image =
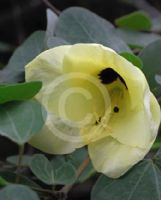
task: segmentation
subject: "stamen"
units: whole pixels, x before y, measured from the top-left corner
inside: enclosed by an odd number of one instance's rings
[[[120,110],[121,104],[124,94],[123,90],[121,88],[117,87],[113,89],[110,93],[112,106],[113,107],[113,111],[114,113],[118,113]]]
[[[95,124],[98,125],[101,121],[101,117],[100,117],[97,119],[96,120]]]

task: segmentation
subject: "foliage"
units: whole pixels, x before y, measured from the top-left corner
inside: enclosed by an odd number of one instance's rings
[[[65,10],[58,16],[50,10],[47,11],[47,31],[37,31],[27,38],[26,41],[15,50],[8,63],[0,72],[0,135],[9,139],[13,142],[22,147],[42,128],[46,119],[46,112],[44,107],[38,102],[32,99],[39,91],[42,86],[41,82],[30,82],[26,83],[24,77],[24,66],[40,53],[44,50],[61,45],[80,43],[100,43],[115,50],[121,55],[143,71],[153,92],[160,97],[161,93],[161,58],[160,54],[161,50],[161,28],[158,24],[158,19],[152,19],[146,12],[138,11],[122,17],[115,20],[116,27],[106,20],[86,9],[77,7],[73,7]],[[60,189],[59,193],[56,189],[61,185],[66,186],[77,183],[79,184],[89,179],[94,175],[99,176],[95,171],[91,163],[89,163],[83,173],[78,176],[77,172],[82,162],[88,156],[86,149],[82,148],[73,153],[62,156],[50,156],[46,154],[24,155],[22,151],[17,155],[8,157],[5,162],[11,167],[0,170],[0,199],[17,200],[32,200],[45,199],[46,196],[59,198],[58,194],[64,190]],[[126,200],[144,199],[149,200],[156,199],[161,200],[161,149],[152,159],[145,159],[138,164],[124,176],[115,180],[108,178],[101,174],[91,192],[91,200],[104,200],[108,199],[119,200],[123,199]],[[0,44],[0,49],[7,50],[10,45]],[[20,175],[21,170],[24,169],[24,175]],[[149,155],[154,155],[152,150]],[[51,190],[51,186],[57,188]],[[16,173],[14,173],[16,167]]]

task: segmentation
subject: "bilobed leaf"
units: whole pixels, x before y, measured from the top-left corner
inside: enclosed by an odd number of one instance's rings
[[[45,117],[46,116],[45,111],[41,105],[38,102],[34,101],[25,101],[23,102],[17,102],[5,104],[0,106],[0,135],[4,136],[10,139],[20,145],[24,144],[25,143],[30,140],[31,137],[39,131],[42,127],[44,123]]]
[[[39,198],[37,194],[26,186],[22,185],[14,184],[16,185],[9,185],[4,188],[0,191],[0,199],[3,200],[39,200]]]
[[[13,83],[18,82],[24,80],[24,66],[34,58],[40,53],[43,51],[44,47],[44,42],[45,32],[43,31],[36,31],[28,38],[26,40],[22,45],[15,50],[9,61],[7,65],[4,69],[0,71],[0,82],[3,83]]]
[[[64,185],[65,184],[71,184],[75,182],[76,178],[76,169],[72,164],[67,161],[62,157],[60,156],[58,156],[52,160],[51,163],[52,166],[55,172],[54,171],[55,177],[55,183]]]
[[[161,36],[157,34],[153,33],[149,33],[143,32],[135,31],[124,29],[118,29],[120,28],[116,29],[116,31],[119,36],[120,37],[132,48],[143,48],[150,44],[151,43],[159,39],[161,39]]]
[[[143,31],[147,31],[151,29],[152,23],[150,18],[145,12],[141,11],[138,11],[131,13],[127,15],[121,17],[115,20],[115,24],[119,27],[128,28],[132,30]]]
[[[1,104],[12,101],[19,100],[26,100],[31,98],[37,94],[41,88],[42,87],[42,83],[40,82],[28,82],[28,83],[10,84],[4,85],[0,85],[0,104]]]
[[[157,95],[158,94],[160,94],[161,90],[161,89],[160,85],[156,82],[155,77],[157,75],[161,76],[161,58],[160,54],[161,50],[161,39],[152,43],[142,50],[142,51],[139,56],[143,62],[143,71],[147,79],[152,91]]]
[[[51,161],[48,160],[44,155],[40,154],[37,154],[33,156],[33,157],[30,164],[30,167],[33,173],[43,182],[50,185],[54,185],[59,184],[61,185],[70,184],[74,182],[76,178],[76,173],[75,168],[71,164],[67,162],[63,159],[57,158]]]
[[[92,192],[91,199],[92,200],[105,200],[109,199],[118,200],[151,200],[161,200],[161,189],[160,191],[161,185],[161,149],[154,158],[153,160],[149,159],[150,160],[145,160],[136,165],[135,167],[126,174],[120,178],[118,179],[111,179],[103,175],[99,178],[94,187]]]
[[[55,32],[56,36],[62,38],[66,41],[72,44],[79,43],[99,43],[111,48],[117,51],[118,52],[127,51],[129,52],[130,50],[123,40],[115,33],[115,29],[113,25],[109,22],[90,11],[86,9],[77,7],[72,7],[74,8],[69,8],[62,12],[60,15],[56,28]]]
[[[141,60],[138,56],[136,56],[133,54],[126,52],[122,52],[120,55],[126,59],[134,65],[141,69],[143,66],[143,64]]]

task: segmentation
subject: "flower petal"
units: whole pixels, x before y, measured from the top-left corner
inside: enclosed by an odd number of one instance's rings
[[[34,136],[33,136],[29,142],[31,145],[40,150],[47,153],[52,154],[67,154],[72,152],[78,148],[82,147],[83,145],[80,143],[79,142],[80,140],[69,139],[73,137],[65,135],[67,132],[62,131],[61,135],[58,134],[61,132],[57,131],[61,129],[60,128],[61,124],[58,128],[58,130],[52,130],[52,127],[54,127],[50,124],[48,123],[51,123],[49,118],[48,118],[46,123],[41,130],[41,131]],[[63,134],[64,133],[64,136]]]
[[[112,116],[108,123],[108,126],[112,129],[108,131],[110,135],[119,141],[120,143],[132,146],[134,147],[147,148],[148,145],[154,142],[155,137],[156,138],[160,122],[160,116],[161,114],[159,105],[155,98],[151,93],[150,90],[145,96],[144,102],[143,106],[138,108],[125,110],[127,111],[123,113],[117,113]]]
[[[58,47],[48,50],[45,51],[39,55],[33,60],[25,66],[25,75],[26,81],[38,80],[43,82],[43,85],[50,83],[56,77],[62,73],[62,69],[63,67],[62,63],[63,63],[64,56],[70,48],[69,44],[65,46]]]
[[[101,45],[95,44],[77,44],[72,46],[65,56],[64,61],[64,73],[81,72],[93,75],[94,77],[98,77],[100,71],[109,67],[119,74],[126,84],[127,88],[124,89],[124,97],[121,103],[120,111],[111,115],[111,116],[107,122],[107,128],[103,129],[100,127],[93,126],[92,130],[89,128],[83,130],[82,133],[83,139],[87,144],[100,138],[110,135],[116,139],[123,144],[129,145],[135,147],[146,148],[153,140],[153,130],[152,126],[153,120],[150,108],[150,101],[151,95],[148,84],[144,75],[140,70],[125,59],[112,50]],[[93,140],[91,137],[93,131],[99,132],[96,138],[93,133]],[[107,85],[107,89],[111,88],[112,92],[112,84]],[[114,86],[120,83],[118,82],[113,84]],[[155,129],[155,136],[157,132],[157,129]],[[158,128],[159,124],[156,125]],[[90,134],[86,133],[89,132]]]
[[[61,130],[64,129],[69,129],[68,124],[66,125],[63,121],[59,121],[59,123],[55,123],[55,116],[53,119],[53,115],[58,115],[58,109],[57,104],[59,100],[59,96],[66,88],[65,84],[58,84],[58,89],[55,88],[55,84],[57,85],[54,81],[62,75],[63,63],[64,56],[71,47],[67,45],[68,46],[63,46],[54,48],[46,51],[42,53],[38,56],[25,67],[26,81],[33,81],[38,80],[43,82],[43,87],[40,91],[35,97],[39,102],[43,104],[46,109],[48,113],[48,119],[45,124],[42,130],[36,135],[32,139],[29,143],[37,148],[48,153],[53,153],[60,154],[69,153],[75,150],[75,148],[80,147],[80,139],[78,143],[79,134],[79,130],[75,130],[75,128],[70,127],[70,132],[74,131],[75,136],[72,141],[68,131]],[[75,142],[75,138],[77,138],[77,142]]]
[[[144,157],[149,150],[149,147],[145,149],[137,148],[126,145],[120,143],[116,140],[111,137],[107,137],[103,139],[93,143],[89,144],[88,148],[90,157],[95,168],[98,172],[102,172],[103,173],[109,177],[113,178],[117,178],[121,176],[125,173],[135,164],[144,158]]]
[[[151,120],[151,125],[152,137],[154,141],[157,135],[158,130],[161,120],[161,112],[160,107],[154,95],[151,92],[150,100],[150,104]]]
[[[64,58],[64,67],[63,69],[64,73],[77,72],[88,73],[86,74],[95,75],[98,79],[98,75],[101,70],[109,66],[113,65],[113,54],[115,53],[112,49],[103,47],[102,45],[96,44],[75,44],[77,45],[73,45],[67,53]],[[108,63],[106,58],[106,57],[108,58]]]
[[[144,97],[144,93],[147,88],[149,88],[146,80],[144,75],[141,71],[141,70],[136,67],[124,58],[111,49],[103,46],[99,44],[76,44],[71,47],[69,51],[65,54],[63,68],[64,73],[76,72],[80,72],[89,74],[94,76],[98,78],[98,74],[103,70],[107,68],[111,68],[115,71],[122,77],[126,84],[130,95],[131,105],[131,107],[134,107],[142,102]]]

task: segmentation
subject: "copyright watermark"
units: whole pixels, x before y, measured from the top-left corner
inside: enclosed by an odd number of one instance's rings
[[[75,72],[70,72],[72,73],[67,73],[60,76],[55,79],[47,86],[43,87],[42,98],[42,103],[45,107],[48,112],[47,123],[46,121],[48,127],[53,134],[57,137],[65,141],[71,142],[81,142],[82,139],[79,133],[82,128],[89,127],[95,124],[99,119],[101,113],[103,116],[108,108],[108,111],[111,104],[109,94],[107,89],[101,82],[97,77],[85,73]]]

